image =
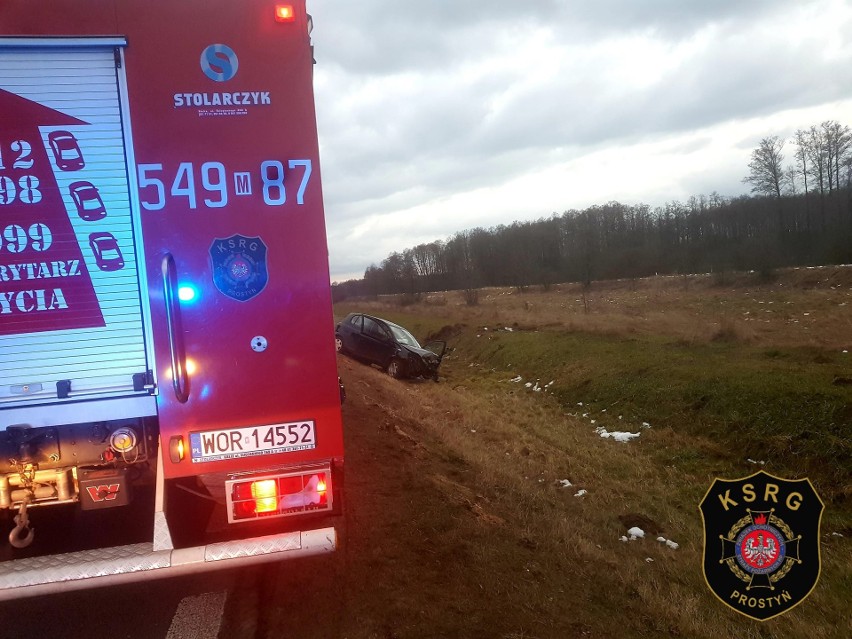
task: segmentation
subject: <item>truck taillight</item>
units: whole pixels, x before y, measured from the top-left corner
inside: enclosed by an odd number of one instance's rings
[[[279,4],[275,6],[275,20],[278,22],[295,22],[295,11],[293,5]]]
[[[251,495],[255,502],[255,512],[260,513],[274,512],[278,507],[278,499],[277,482],[273,479],[268,480],[254,481],[250,483],[251,489]]]
[[[185,449],[185,444],[182,436],[171,436],[169,443],[169,450],[170,460],[174,463],[179,463],[184,459],[186,450]]]
[[[330,468],[326,468],[321,471],[293,472],[257,477],[243,477],[227,480],[226,487],[229,522],[256,520],[262,518],[288,516],[331,509],[332,503],[330,487],[331,477]]]

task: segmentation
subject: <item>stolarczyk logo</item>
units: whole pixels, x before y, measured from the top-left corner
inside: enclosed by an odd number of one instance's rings
[[[786,480],[761,471],[753,475],[736,480],[715,479],[699,506],[704,524],[703,572],[710,590],[724,603],[740,613],[757,620],[764,621],[784,613],[802,602],[816,586],[821,571],[819,540],[821,518],[824,505],[808,479]]]

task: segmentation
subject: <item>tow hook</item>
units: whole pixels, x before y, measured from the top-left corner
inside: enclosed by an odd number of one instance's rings
[[[27,512],[28,498],[21,502],[19,513],[14,518],[16,525],[9,534],[9,541],[12,546],[20,549],[28,547],[32,542],[34,538],[34,529],[30,528]]]

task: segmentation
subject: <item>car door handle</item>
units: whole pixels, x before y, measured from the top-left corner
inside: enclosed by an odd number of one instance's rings
[[[171,254],[167,252],[162,262],[162,271],[164,290],[164,295],[170,350],[173,388],[177,399],[180,403],[185,403],[189,400],[190,388],[190,381],[186,365],[186,357],[183,339],[182,325],[177,292],[177,278],[175,261]]]

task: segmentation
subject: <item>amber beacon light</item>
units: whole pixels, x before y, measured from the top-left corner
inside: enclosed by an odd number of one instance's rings
[[[278,22],[295,22],[295,13],[293,5],[287,5],[279,4],[275,6],[275,20]]]

